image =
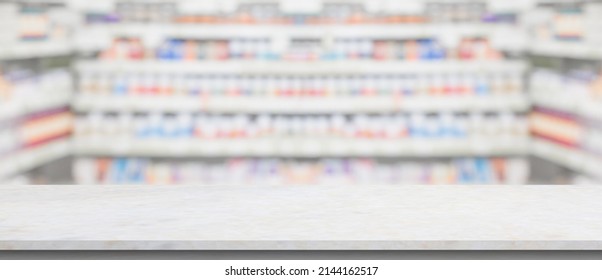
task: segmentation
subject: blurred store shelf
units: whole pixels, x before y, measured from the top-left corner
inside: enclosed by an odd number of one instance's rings
[[[119,73],[119,72],[187,74],[222,74],[233,73],[274,74],[335,74],[339,73],[354,74],[417,73],[490,73],[507,72],[516,73],[523,72],[526,68],[526,63],[521,61],[429,61],[403,62],[367,61],[335,61],[327,62],[323,61],[307,62],[272,61],[205,61],[201,62],[169,61],[87,61],[76,64],[78,71]]]
[[[412,157],[442,157],[465,156],[500,156],[519,155],[527,153],[530,139],[524,138],[483,137],[466,139],[425,139],[387,140],[315,138],[244,139],[236,140],[199,140],[195,139],[145,140],[127,138],[77,137],[75,143],[75,153],[79,155],[112,156],[183,157],[257,156],[293,156],[297,157],[352,156]]]
[[[533,105],[566,113],[580,117],[580,118],[598,121],[602,121],[602,101],[586,100],[576,98],[566,94],[550,93],[532,93],[532,101]]]
[[[602,170],[601,172],[602,164],[602,157],[601,157],[597,155],[588,154],[588,155],[585,160],[583,168],[583,173],[584,173],[595,179],[598,182],[602,182]]]
[[[311,6],[316,4],[333,3],[355,3],[364,5],[364,7],[372,12],[385,14],[415,12],[424,9],[425,4],[434,2],[430,0],[397,1],[379,0],[323,0],[315,1],[305,0],[304,2]],[[201,12],[205,14],[219,14],[220,11],[236,8],[239,4],[252,3],[282,3],[282,0],[240,0],[234,1],[212,0],[165,0],[161,2],[177,4],[178,10],[192,12]],[[438,3],[486,3],[491,11],[495,11],[518,12],[530,8],[537,3],[547,3],[570,2],[576,0],[509,0],[505,1],[493,0],[439,0]],[[30,2],[48,2],[67,3],[78,9],[84,10],[88,9],[97,10],[111,10],[117,1],[115,0],[92,1],[84,0],[19,0]],[[132,0],[129,2],[143,2],[146,0]],[[298,5],[304,7],[303,3]],[[300,2],[298,1],[287,1],[290,2]]]
[[[32,98],[3,103],[0,103],[0,123],[6,121],[23,117],[40,112],[51,110],[57,108],[61,108],[69,106],[72,101],[72,96],[69,92],[64,94],[48,94],[46,98],[34,99]]]
[[[598,0],[530,0],[535,2],[538,4],[576,4],[581,3],[594,2]]]
[[[96,111],[137,112],[198,112],[202,111],[213,112],[257,113],[266,112],[285,114],[314,113],[348,113],[395,112],[399,111],[410,112],[456,112],[511,111],[522,112],[529,109],[529,103],[525,95],[507,96],[468,97],[449,96],[427,97],[328,97],[322,98],[310,97],[302,98],[272,97],[210,97],[206,98],[169,96],[163,97],[119,96],[78,95],[73,105],[76,110],[81,112]]]
[[[602,174],[601,170],[602,164],[602,157],[599,156],[586,151],[579,150],[578,148],[573,148],[542,139],[532,139],[532,151],[535,156],[542,158],[564,167],[573,171],[586,174],[595,178],[602,179]]]
[[[572,148],[568,147],[546,140],[536,138],[532,140],[532,151],[534,155],[547,160],[553,162],[571,170],[576,171],[582,171],[586,154],[576,148]]]
[[[564,42],[547,41],[543,42],[538,42],[530,44],[529,51],[533,54],[538,55],[582,59],[588,59],[597,60],[602,59],[602,45],[594,45],[581,42]]]
[[[482,23],[474,24],[409,24],[397,25],[393,24],[383,25],[375,24],[359,25],[239,25],[191,24],[140,24],[129,23],[125,24],[109,24],[101,26],[90,26],[82,30],[77,37],[77,46],[79,50],[96,50],[116,37],[141,37],[151,43],[158,39],[171,38],[203,39],[212,38],[352,38],[403,39],[429,38],[433,37],[444,38],[479,37],[485,36],[498,38],[505,46],[518,48],[523,46],[525,41],[520,30],[510,25],[495,26]],[[503,36],[509,33],[514,35],[511,41]]]
[[[24,172],[49,163],[53,161],[69,155],[71,151],[71,140],[63,138],[31,148],[27,148],[10,154],[4,155],[0,160],[0,178],[6,178],[13,175]]]
[[[74,49],[69,41],[44,41],[40,42],[25,42],[13,44],[0,44],[0,60],[6,60],[25,59],[34,58],[56,56],[62,56],[71,54]]]

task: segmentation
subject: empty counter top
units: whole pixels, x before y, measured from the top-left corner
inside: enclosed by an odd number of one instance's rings
[[[299,249],[303,250],[378,249],[403,250],[428,249],[602,249],[602,188],[581,186],[390,186],[356,187],[335,186],[275,187],[247,186],[242,187],[154,186],[1,186],[0,191],[0,249],[8,250],[89,249],[149,249],[204,250],[227,249],[235,250],[256,249],[264,250]]]

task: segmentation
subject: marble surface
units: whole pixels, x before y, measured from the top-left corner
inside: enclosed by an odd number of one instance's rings
[[[351,187],[331,186],[285,187],[115,186],[0,186],[0,249],[9,250],[38,249],[202,249],[487,249],[602,249],[602,187],[570,186],[395,186]]]

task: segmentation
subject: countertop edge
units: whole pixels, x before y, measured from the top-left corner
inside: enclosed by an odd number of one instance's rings
[[[564,240],[532,241],[472,241],[468,240],[450,241],[325,241],[193,241],[162,241],[158,240],[142,241],[112,240],[113,241],[92,240],[30,241],[20,240],[18,241],[0,241],[0,250],[135,250],[602,250],[602,241],[568,241]]]

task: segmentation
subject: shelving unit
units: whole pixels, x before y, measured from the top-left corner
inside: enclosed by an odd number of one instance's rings
[[[12,143],[11,149],[2,151],[0,158],[0,182],[15,182],[12,178],[28,178],[24,181],[16,180],[21,183],[28,183],[31,170],[47,167],[57,160],[65,158],[72,154],[71,141],[61,130],[67,123],[60,117],[69,109],[74,95],[65,72],[58,74],[54,71],[58,63],[64,65],[63,61],[73,55],[75,50],[71,42],[71,38],[62,33],[65,26],[56,23],[56,16],[47,16],[58,7],[62,12],[66,11],[65,1],[40,0],[41,1],[25,0],[27,1],[2,2],[0,6],[2,13],[0,24],[3,32],[0,47],[0,126],[11,133],[2,135],[3,144]],[[45,178],[41,178],[43,183]]]
[[[416,137],[408,124],[405,136],[392,139],[357,136],[339,138],[290,133],[298,136],[229,137],[212,140],[189,133],[189,138],[165,136],[161,139],[136,138],[137,133],[108,134],[93,137],[83,134],[4,154],[0,158],[0,181],[46,164],[54,159],[73,155],[75,160],[86,158],[159,158],[174,162],[193,159],[199,162],[237,157],[314,160],[351,157],[395,160],[416,159],[431,163],[437,160],[511,158],[526,160],[533,155],[588,177],[599,178],[597,167],[602,161],[595,153],[578,145],[574,149],[540,137],[524,135],[510,138],[503,133],[472,133],[470,122],[489,118],[510,119],[509,124],[523,122],[533,110],[544,109],[582,122],[586,133],[602,122],[602,100],[566,94],[575,88],[527,87],[523,78],[538,69],[534,58],[602,62],[602,42],[594,33],[577,39],[565,28],[551,28],[547,38],[541,28],[558,22],[530,22],[531,13],[556,7],[584,6],[586,1],[505,1],[481,0],[467,1],[445,0],[441,1],[333,0],[279,3],[283,0],[222,1],[167,0],[161,1],[114,0],[98,2],[73,0],[67,1],[33,0],[26,3],[40,2],[68,6],[78,26],[63,40],[14,40],[0,46],[0,62],[34,61],[60,58],[68,62],[79,85],[71,91],[56,92],[43,99],[18,99],[0,104],[0,123],[18,126],[22,120],[61,108],[70,108],[78,121],[99,115],[118,124],[138,118],[143,121],[127,124],[131,128],[178,118],[202,118],[194,127],[216,125],[210,117],[263,116],[287,118],[291,126],[312,128],[312,124],[298,124],[309,119],[336,115],[349,121],[356,116],[379,116],[427,119],[419,121],[426,127],[439,125],[446,120],[467,118],[464,136],[451,140],[443,136]],[[162,48],[179,48],[173,41],[187,42],[199,50],[218,41],[227,45],[237,40],[237,44],[261,41],[270,55],[227,55],[218,59],[194,50],[195,56],[161,57]],[[120,13],[136,10],[135,6],[162,3],[174,3],[174,17],[157,22],[150,13],[144,18],[128,18]],[[349,8],[359,14],[346,19],[322,17],[320,9],[337,3],[358,4]],[[485,5],[483,15],[456,19],[444,6],[453,5]],[[252,5],[269,5],[278,12],[273,22],[252,19]],[[307,47],[309,58],[287,57],[294,43]],[[336,88],[337,83],[382,83],[365,92],[361,86]],[[219,83],[218,90],[178,84],[187,83]],[[560,62],[549,68],[560,70],[574,69],[573,63]],[[382,45],[395,51],[382,58],[375,48]],[[133,50],[120,40],[131,40],[141,46]],[[368,54],[352,49],[368,42]],[[587,21],[583,29],[595,29],[597,21]],[[85,78],[93,80],[92,90],[83,86]],[[279,89],[287,87],[295,89],[283,94]],[[115,48],[119,55],[110,56],[110,48]],[[240,46],[226,45],[227,52]],[[319,135],[338,135],[330,131]],[[238,87],[232,94],[227,88]],[[124,58],[130,52],[140,52]],[[473,56],[461,52],[479,53]]]
[[[597,31],[601,25],[599,14],[602,10],[602,5],[596,1],[540,1],[543,13],[537,16],[556,16],[556,20],[545,25],[539,24],[535,30],[536,37],[545,34],[550,38],[536,38],[529,48],[531,54],[536,64],[532,71],[531,100],[538,116],[546,116],[564,123],[565,127],[572,127],[578,132],[568,144],[559,139],[534,135],[532,151],[535,156],[544,159],[573,172],[576,181],[585,176],[589,181],[598,182],[602,181],[600,169],[602,158],[598,151],[601,146],[591,136],[599,130],[598,122],[602,121],[602,100],[596,96],[597,86],[596,73],[602,73],[601,65],[602,59],[602,38]],[[582,18],[574,18],[578,14]]]
[[[71,139],[61,139],[40,146],[17,151],[4,158],[0,158],[0,180],[5,179],[18,174],[27,172],[35,168],[49,164],[54,161],[71,155],[72,152]]]
[[[77,139],[74,145],[78,155],[117,156],[179,157],[226,157],[249,156],[274,157],[341,157],[364,156],[389,157],[477,157],[522,155],[528,152],[529,139],[516,139],[482,138],[454,140],[432,140],[426,139],[404,140],[359,140],[319,138],[285,138],[249,140],[143,140],[116,138],[109,140],[119,143],[115,145],[105,145],[109,139],[99,138]]]
[[[549,94],[537,93],[532,93],[532,104],[539,107],[546,108],[576,116],[577,117],[584,120],[598,121],[602,121],[602,102],[594,100],[584,100],[573,97],[569,97],[565,95],[561,94],[547,93]]]
[[[566,42],[544,41],[531,44],[530,43],[529,50],[532,54],[545,56],[562,57],[580,59],[587,59],[602,60],[602,51],[598,45],[589,44],[581,42]]]
[[[74,51],[74,49],[71,45],[70,41],[51,41],[47,42],[31,42],[0,46],[0,60],[12,60],[36,58],[71,55]]]
[[[76,40],[78,49],[82,51],[97,51],[110,43],[113,37],[141,37],[146,43],[157,44],[159,39],[169,37],[195,39],[234,38],[274,38],[279,40],[294,38],[316,38],[329,40],[351,38],[392,39],[439,38],[447,38],[452,44],[457,38],[466,37],[479,37],[484,36],[493,38],[496,46],[509,51],[519,51],[525,48],[526,38],[513,27],[476,24],[422,24],[386,25],[354,25],[352,29],[347,25],[305,26],[301,25],[285,26],[273,26],[259,25],[255,26],[235,25],[209,25],[205,26],[196,24],[152,24],[121,23],[105,26],[92,26],[80,34]]]
[[[522,62],[511,61],[491,62],[459,62],[455,61],[443,62],[439,61],[407,62],[345,61],[330,61],[326,62],[320,61],[304,62],[272,61],[231,61],[209,62],[183,62],[159,61],[137,62],[95,62],[81,62],[75,67],[80,71],[120,73],[132,72],[182,74],[221,74],[236,73],[271,74],[381,74],[416,74],[469,72],[470,73],[521,72],[526,70],[526,64]]]
[[[73,96],[69,93],[62,94],[55,94],[47,98],[39,100],[22,100],[0,105],[0,123],[16,119],[20,119],[33,114],[59,108],[66,108],[70,106],[72,101]]]
[[[339,58],[332,60],[291,61],[275,59],[194,59],[170,61],[149,57],[135,60],[103,59],[98,54],[113,46],[115,38],[137,38],[145,47],[144,53],[152,53],[168,39],[197,40],[263,39],[269,41],[271,51],[280,52],[294,40],[315,40],[330,50],[332,42],[339,40],[390,40],[394,41],[432,39],[451,51],[465,38],[486,38],[493,49],[516,56],[524,51],[527,36],[514,25],[486,22],[376,23],[281,24],[261,23],[212,23],[134,22],[115,16],[115,22],[95,23],[81,29],[75,37],[75,46],[87,59],[76,63],[75,68],[82,78],[99,79],[80,88],[72,106],[82,121],[90,115],[115,115],[127,122],[128,116],[194,116],[198,114],[219,115],[265,115],[290,117],[344,114],[347,118],[359,115],[409,114],[426,116],[457,115],[506,115],[519,116],[530,110],[530,103],[523,89],[514,89],[506,94],[500,92],[477,94],[476,82],[465,86],[476,88],[465,94],[404,94],[380,89],[378,94],[366,96],[339,89],[332,95],[274,95],[255,88],[254,92],[232,96],[209,91],[202,94],[137,94],[132,84],[126,92],[114,93],[111,89],[124,86],[115,82],[146,80],[150,77],[166,77],[162,83],[144,86],[165,87],[171,76],[189,77],[194,75],[208,77],[219,75],[266,77],[287,75],[291,77],[354,76],[360,77],[381,75],[429,78],[439,74],[445,81],[449,75],[490,75],[482,79],[504,78],[508,75],[522,76],[529,66],[518,59],[414,59]],[[107,158],[158,158],[178,160],[193,159],[198,162],[219,158],[226,159],[234,157],[285,158],[313,160],[326,158],[386,158],[394,160],[413,158],[429,161],[437,159],[489,158],[494,157],[524,159],[529,152],[528,135],[513,137],[502,136],[498,137],[420,138],[376,139],[299,136],[268,137],[231,139],[169,138],[144,139],[122,135],[101,135],[74,135],[75,156],[80,159]],[[428,1],[326,1],[320,3],[359,3],[362,10],[383,17],[426,12]],[[194,1],[174,1],[177,13],[212,15],[226,17],[241,5],[279,3],[279,1],[238,1],[231,7],[220,1],[207,1],[202,4]],[[488,4],[492,12],[515,13],[528,9],[529,3],[521,1],[511,5],[503,5],[489,1],[473,1]],[[113,17],[117,6],[106,4],[89,10]],[[458,88],[463,86],[461,77],[454,77],[451,82]],[[295,8],[304,9],[318,2],[308,1]],[[82,127],[81,131],[90,132],[90,128]],[[462,1],[445,1],[445,5]],[[83,163],[73,169],[86,168]],[[81,11],[88,9],[82,4]],[[502,88],[499,84],[489,86]]]
[[[548,141],[537,139],[532,140],[532,148],[534,155],[545,159],[576,172],[585,174],[597,180],[602,180],[602,175],[600,172],[600,166],[602,166],[602,159],[598,156],[578,149],[567,147]]]
[[[508,97],[504,96],[484,97],[342,97],[321,98],[301,97],[294,98],[262,97],[211,97],[207,98],[195,97],[169,97],[93,96],[83,96],[76,99],[73,105],[75,110],[79,112],[92,112],[96,111],[119,112],[207,112],[301,114],[346,113],[395,112],[479,112],[506,111],[525,112],[531,107],[527,98],[520,96]]]

